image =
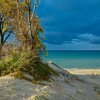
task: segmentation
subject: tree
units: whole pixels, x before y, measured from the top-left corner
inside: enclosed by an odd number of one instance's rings
[[[10,37],[11,33],[13,33],[13,29],[12,20],[12,16],[14,16],[14,12],[13,14],[14,9],[12,5],[12,3],[11,3],[6,0],[0,0],[0,49],[2,49],[2,48],[6,42],[9,37]]]
[[[1,45],[2,48],[3,46],[11,34],[12,33],[16,33],[16,36],[18,40],[19,41],[23,44],[28,45],[26,46],[31,45],[31,50],[35,52],[38,52],[39,50],[44,48],[44,46],[41,41],[40,36],[39,38],[40,33],[43,33],[43,29],[41,27],[38,17],[36,15],[36,10],[38,6],[39,2],[39,0],[34,0],[34,5],[32,4],[32,0],[9,0],[11,1],[7,0],[0,0],[0,8],[1,6],[0,13],[1,17],[0,26],[1,31],[0,29]],[[6,5],[6,9],[5,7]]]
[[[39,54],[40,49],[44,49],[44,45],[42,43],[40,36],[41,33],[43,33],[43,29],[41,27],[39,19],[37,15],[36,14],[36,10],[38,6],[39,2],[39,0],[34,0],[34,5],[32,4],[32,0],[0,0],[0,35],[1,43],[0,41],[1,47],[3,47],[9,37],[10,37],[11,33],[15,33],[15,37],[16,36],[19,43],[18,47],[16,49],[15,46],[11,47],[8,51],[0,52],[0,75],[7,75],[11,73],[13,73],[12,75],[19,78],[23,78],[28,80],[33,81],[32,79],[28,78],[26,74],[33,76],[33,79],[36,80],[47,80],[51,74],[56,74],[56,72],[45,63],[41,61]],[[2,58],[4,59],[1,59]]]
[[[23,0],[20,2],[17,1],[17,17],[16,19],[14,20],[18,23],[14,25],[18,25],[16,27],[16,29],[18,40],[22,41],[22,42],[26,44],[24,45],[31,45],[31,47],[32,51],[38,50],[37,51],[43,47],[44,47],[42,43],[41,42],[39,35],[41,33],[43,33],[43,29],[41,27],[38,17],[36,15],[36,10],[38,6],[39,2],[39,0],[34,0],[34,6],[32,6],[32,0]],[[17,21],[16,20],[17,19]]]

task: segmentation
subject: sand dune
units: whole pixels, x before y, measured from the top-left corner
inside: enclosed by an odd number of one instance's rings
[[[0,77],[0,100],[100,100],[100,76],[98,75],[85,75],[85,69],[84,71],[84,75],[78,75],[78,76],[70,74],[69,72],[62,69],[51,63],[49,63],[49,67],[50,66],[56,70],[59,74],[59,78],[58,76],[51,76],[51,82],[44,82],[46,81],[39,82],[42,84],[34,84],[25,80],[16,79],[10,76]],[[77,69],[77,73],[75,72],[69,71],[76,74],[80,74],[80,70],[79,69],[79,73]],[[91,70],[90,69],[89,74],[93,72],[93,70]]]

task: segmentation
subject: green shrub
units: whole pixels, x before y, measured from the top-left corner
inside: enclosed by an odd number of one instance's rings
[[[57,75],[57,74],[53,69],[48,66],[48,64],[42,62],[42,60],[29,49],[23,49],[19,50],[14,50],[8,55],[2,58],[2,60],[0,60],[0,75],[3,75],[12,74],[16,77],[20,78],[24,78],[26,79],[25,75],[24,77],[24,73],[25,73],[33,77],[33,79],[38,81],[39,80],[45,80],[49,79],[50,75],[55,74],[53,75]]]

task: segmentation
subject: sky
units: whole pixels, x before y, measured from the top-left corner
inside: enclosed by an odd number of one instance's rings
[[[44,30],[44,32],[46,39],[44,42],[47,47],[48,50],[100,50],[100,0],[41,0],[41,2],[38,8],[37,13],[41,21],[41,24]]]

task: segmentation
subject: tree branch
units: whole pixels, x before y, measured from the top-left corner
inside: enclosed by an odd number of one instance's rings
[[[5,39],[4,42],[5,43],[10,36],[11,34],[11,32],[9,32],[9,33]]]
[[[33,18],[36,11],[36,7],[37,8],[39,4],[39,0],[34,0],[34,5],[32,13],[31,20],[30,20],[31,22]]]

